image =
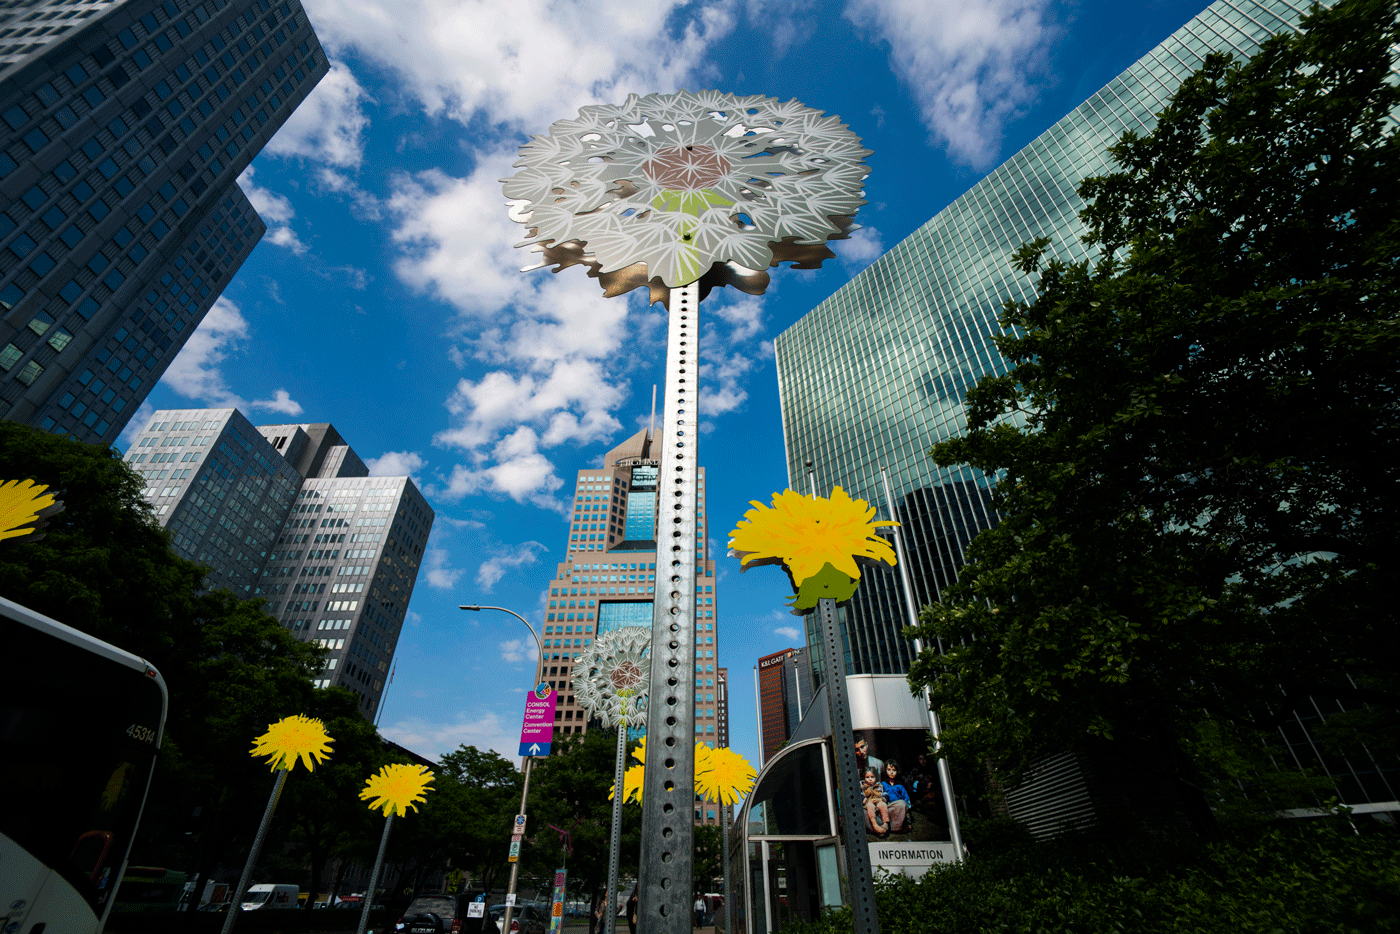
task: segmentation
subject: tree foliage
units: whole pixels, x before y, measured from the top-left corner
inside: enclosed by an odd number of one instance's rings
[[[968,395],[968,432],[930,452],[940,465],[968,463],[994,477],[1000,524],[974,541],[959,580],[922,618],[920,633],[954,647],[943,658],[926,651],[910,680],[930,687],[953,751],[1016,769],[1037,755],[1096,738],[1136,737],[1179,748],[1228,779],[1229,764],[1212,750],[1231,735],[1247,744],[1275,729],[1278,715],[1309,695],[1393,704],[1398,640],[1391,590],[1396,576],[1400,465],[1400,268],[1400,142],[1392,116],[1400,102],[1391,71],[1400,29],[1394,0],[1349,0],[1305,17],[1303,32],[1270,38],[1248,63],[1215,54],[1181,86],[1148,134],[1126,133],[1111,151],[1117,171],[1080,184],[1092,263],[1048,259],[1045,239],[1022,247],[1015,262],[1040,280],[1034,301],[1006,303],[996,343],[1011,370],[981,380]]]

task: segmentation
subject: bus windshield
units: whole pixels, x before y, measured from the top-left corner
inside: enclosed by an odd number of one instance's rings
[[[145,799],[164,722],[166,692],[157,672],[138,660],[74,633],[0,598],[0,643],[6,646],[5,690],[0,691],[0,747],[5,750],[0,776],[0,843],[13,860],[0,883],[0,901],[23,897],[24,873],[10,869],[28,865],[31,884],[39,872],[56,872],[101,918],[117,885]]]

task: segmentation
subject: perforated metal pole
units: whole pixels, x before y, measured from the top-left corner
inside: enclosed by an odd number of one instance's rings
[[[735,930],[734,923],[729,842],[732,820],[732,806],[720,801],[721,806],[722,854],[722,867],[724,904],[723,908],[724,930],[727,934]]]
[[[248,887],[279,800],[291,769],[279,769],[262,821],[257,832],[241,878],[223,924],[221,934],[230,934],[241,908],[241,902]]]
[[[825,658],[826,693],[836,762],[839,815],[845,839],[851,905],[853,910],[853,931],[857,934],[878,934],[879,926],[874,897],[872,870],[855,752],[851,713],[846,689],[843,640],[840,633],[835,599],[819,598],[816,612]]]
[[[616,922],[616,894],[618,880],[620,856],[620,844],[622,829],[623,790],[625,775],[625,764],[627,737],[627,725],[625,721],[618,724],[618,732],[615,767],[614,795],[611,828],[605,914],[604,934],[614,934]]]
[[[690,934],[693,885],[694,732],[693,671],[695,660],[694,626],[697,559],[697,402],[699,285],[695,283],[670,291],[664,415],[661,435],[653,449],[660,460],[656,538],[658,568],[654,608],[647,728],[648,750],[644,781],[642,838],[639,877],[639,929],[647,934]]]
[[[391,831],[394,814],[390,811],[386,816],[380,845],[369,881],[363,899],[362,912],[356,934],[365,934],[368,926],[369,916],[375,897],[377,887]]]

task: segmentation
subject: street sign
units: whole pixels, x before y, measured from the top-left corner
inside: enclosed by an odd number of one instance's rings
[[[484,917],[486,907],[484,901],[475,901],[467,905],[467,918],[480,918]]]
[[[505,904],[512,907],[516,905],[516,893],[508,893],[506,896],[506,900]]]
[[[520,738],[519,756],[548,756],[552,741],[554,716],[559,694],[545,682],[541,682],[527,697],[527,701]]]
[[[519,859],[521,843],[517,840],[511,842],[509,851],[508,862],[518,862]]]
[[[513,820],[513,832],[516,834],[524,834],[526,827],[526,815],[522,814],[517,814]]]

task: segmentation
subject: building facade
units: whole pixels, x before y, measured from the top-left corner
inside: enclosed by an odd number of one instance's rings
[[[39,0],[0,7],[0,360],[0,416],[93,443],[112,443],[267,229],[237,185],[236,178],[328,70],[327,60],[298,0],[148,0],[79,4],[64,0]]]
[[[1243,61],[1270,35],[1296,30],[1310,3],[1303,0],[1217,0],[1111,82],[1032,141],[782,334],[775,345],[790,485],[807,490],[809,458],[820,491],[837,485],[877,507],[883,519],[898,511],[917,605],[935,602],[963,564],[969,540],[995,521],[986,478],[965,466],[938,468],[925,454],[930,446],[965,431],[964,393],[982,376],[1006,372],[1006,364],[992,343],[1002,302],[1034,299],[1034,280],[1013,270],[1010,257],[1019,246],[1038,237],[1049,237],[1051,255],[1069,263],[1089,258],[1078,213],[1084,206],[1076,192],[1080,179],[1112,170],[1107,150],[1126,131],[1148,132],[1171,95],[1211,51],[1224,51]],[[848,674],[904,673],[912,660],[912,644],[901,635],[910,617],[897,571],[866,571],[859,591],[841,614]],[[1298,763],[1329,770],[1348,804],[1394,810],[1400,767],[1379,764],[1366,752],[1339,764],[1312,745],[1304,727],[1338,705],[1331,703],[1300,711],[1281,733]],[[809,616],[807,640],[817,681],[823,669],[822,649]],[[894,502],[886,502],[883,477],[887,475]]]
[[[629,626],[652,628],[657,568],[656,541],[658,460],[652,458],[650,433],[645,429],[605,455],[603,467],[578,471],[565,563],[558,564],[549,588],[537,681],[545,681],[562,692],[555,714],[555,732],[569,735],[585,733],[589,725],[570,688],[572,664],[598,635]],[[706,556],[705,471],[698,470],[697,494],[699,554],[697,583],[695,681],[696,703],[696,740],[716,747],[728,744],[727,673],[718,664],[715,563]],[[698,808],[697,821],[719,824],[715,805]]]
[[[787,648],[760,658],[754,668],[762,764],[791,739],[812,701],[813,689],[811,673],[806,648]]]
[[[329,651],[318,686],[342,685],[356,693],[367,718],[377,713],[434,517],[433,511],[409,477],[371,477],[361,459],[330,424],[254,426],[236,409],[158,411],[129,448],[125,460],[147,480],[146,495],[178,554],[209,567],[208,586],[228,589],[241,597],[265,597],[268,612],[304,641],[315,641]]]

